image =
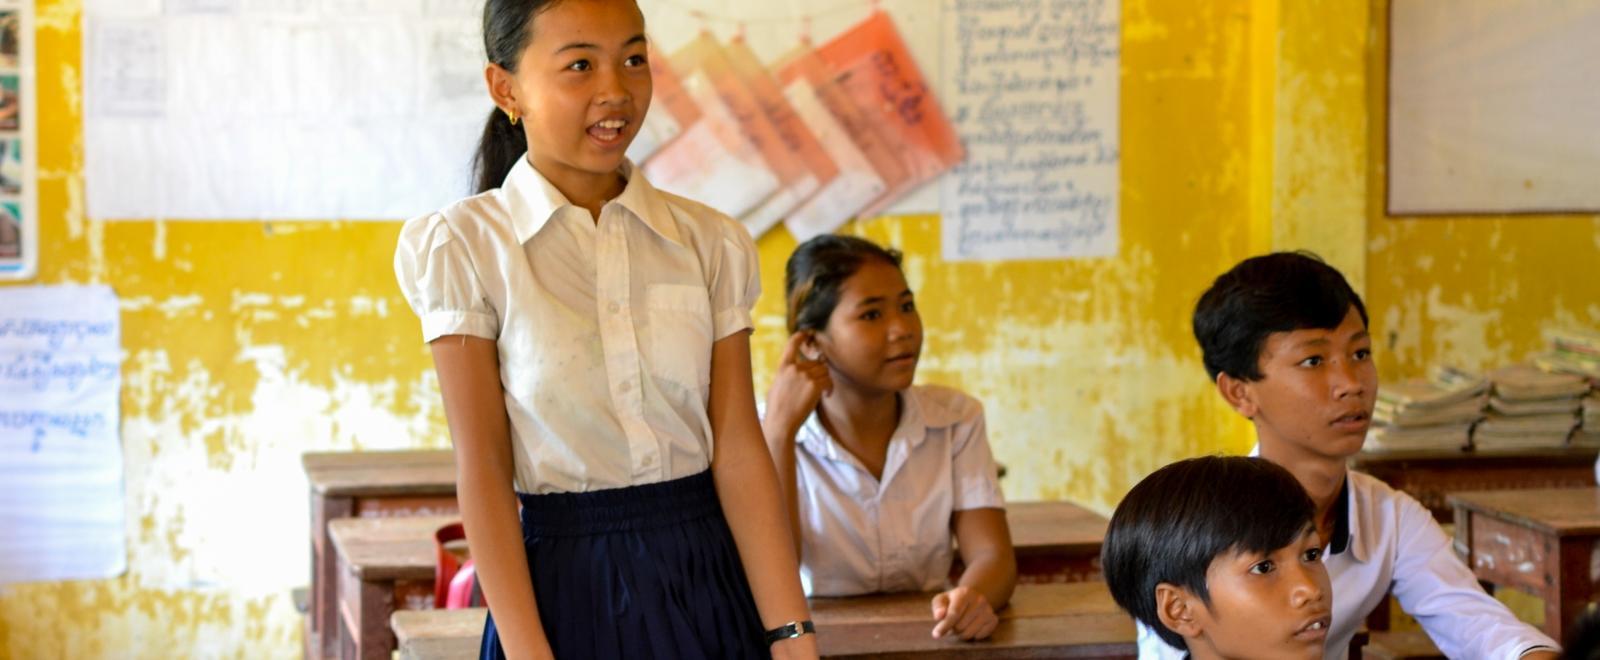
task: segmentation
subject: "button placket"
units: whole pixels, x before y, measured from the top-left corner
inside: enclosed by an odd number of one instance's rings
[[[608,207],[602,213],[596,253],[599,300],[608,300],[600,324],[606,357],[608,383],[628,444],[632,475],[635,481],[654,475],[659,451],[654,435],[644,418],[642,394],[634,384],[639,381],[642,358],[630,302],[630,262],[625,233],[614,211]]]

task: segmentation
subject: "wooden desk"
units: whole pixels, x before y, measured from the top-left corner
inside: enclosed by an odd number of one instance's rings
[[[1443,523],[1452,520],[1453,510],[1446,500],[1450,494],[1465,491],[1509,490],[1540,488],[1567,488],[1596,486],[1594,468],[1598,449],[1593,448],[1560,448],[1506,451],[1453,451],[1363,452],[1350,460],[1351,469],[1367,473],[1416,498],[1431,510],[1438,521]]]
[[[813,599],[811,604],[822,656],[836,658],[1079,658],[1136,658],[1136,633],[1131,619],[1117,608],[1103,582],[1085,582],[1073,584],[1020,585],[991,639],[976,643],[931,639],[930,594],[913,593],[853,598]],[[476,658],[484,624],[484,608],[460,610],[404,611],[393,614],[392,622],[402,660],[465,660]]]
[[[914,593],[846,598],[812,599],[811,605],[822,656],[836,658],[1076,658],[1136,658],[1136,633],[1132,620],[1115,605],[1104,582],[1019,585],[992,638],[978,643],[931,639],[930,594]]]
[[[1363,649],[1362,657],[1368,660],[1446,660],[1424,631],[1393,632],[1389,631],[1372,631],[1367,646]]]
[[[477,660],[488,609],[479,607],[466,609],[397,611],[392,615],[391,626],[396,639],[401,660]]]
[[[1591,562],[1600,541],[1600,489],[1591,488],[1464,492],[1449,496],[1455,512],[1455,547],[1480,580],[1502,587],[1512,587],[1542,598],[1545,603],[1544,631],[1556,640],[1564,639],[1564,633],[1598,594],[1597,582],[1591,575]]]
[[[1017,560],[1019,583],[1057,583],[1101,580],[1100,551],[1109,520],[1099,514],[1069,502],[1048,502],[1013,502],[1007,504],[1007,516]]]
[[[439,514],[454,515],[457,511],[453,455],[450,450],[305,453],[302,461],[309,485],[311,514],[310,542],[312,559],[311,596],[305,640],[307,658],[335,657],[338,619],[335,570],[327,528],[330,521],[350,517],[383,517]]]
[[[420,516],[395,518],[348,518],[332,521],[329,527],[337,578],[337,657],[344,659],[388,659],[395,648],[395,639],[389,627],[390,616],[397,610],[431,609],[433,605],[437,558],[433,532],[442,526],[460,519],[455,516]]]

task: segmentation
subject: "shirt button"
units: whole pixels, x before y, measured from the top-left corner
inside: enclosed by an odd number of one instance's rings
[[[610,313],[615,314],[619,312],[620,308],[619,303],[613,302],[609,304],[607,308]]]
[[[624,381],[619,388],[624,393],[631,391],[632,387],[632,381]]]

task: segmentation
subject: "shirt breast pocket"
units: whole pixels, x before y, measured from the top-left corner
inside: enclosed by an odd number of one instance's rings
[[[713,329],[708,290],[702,286],[661,284],[648,286],[646,294],[649,322],[647,354],[647,369],[656,377],[704,394],[709,392],[710,362]]]

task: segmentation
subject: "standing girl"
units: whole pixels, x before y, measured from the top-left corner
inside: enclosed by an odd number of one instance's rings
[[[491,616],[485,626],[483,658],[685,658],[816,657],[772,462],[763,450],[750,379],[749,312],[759,292],[755,247],[743,226],[704,206],[654,189],[623,155],[648,111],[652,90],[643,17],[634,0],[487,0],[484,11],[487,86],[496,106],[484,131],[476,163],[476,195],[404,225],[396,252],[397,277],[430,342],[456,455],[459,505]]]
[[[821,235],[799,246],[786,265],[789,338],[761,423],[779,473],[802,562],[802,580],[809,596],[844,596],[884,591],[940,591],[932,600],[933,637],[986,638],[998,624],[996,612],[1007,603],[1016,581],[1016,567],[995,466],[987,441],[981,403],[955,389],[912,385],[922,341],[921,319],[900,267],[900,254],[855,237]],[[951,533],[957,539],[966,568],[954,588],[946,587],[952,563]]]

